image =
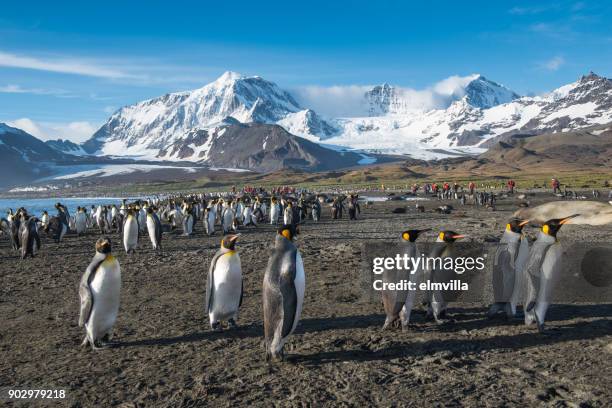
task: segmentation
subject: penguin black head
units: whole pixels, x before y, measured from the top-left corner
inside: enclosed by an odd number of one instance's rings
[[[569,223],[570,220],[580,215],[581,214],[576,214],[560,219],[553,219],[549,220],[542,224],[541,231],[545,234],[556,238],[556,236],[562,225]]]
[[[149,214],[153,214],[154,210],[154,208],[152,207],[148,207],[147,209],[147,213]]]
[[[287,224],[280,227],[277,232],[280,235],[291,241],[293,241],[296,235],[299,234],[299,230],[293,225],[287,225]]]
[[[421,233],[432,230],[428,228],[429,229],[424,229],[420,230],[416,229],[404,231],[402,234],[402,239],[405,241],[411,242],[415,242]]]
[[[112,247],[112,246],[110,238],[106,237],[104,238],[100,238],[96,243],[96,251],[103,254],[107,254],[111,253]]]
[[[506,231],[510,231],[516,233],[521,234],[522,232],[523,227],[530,221],[528,220],[522,220],[517,218],[513,218],[510,222],[506,224]]]
[[[465,236],[452,231],[443,231],[439,233],[438,238],[446,243],[452,243],[456,241],[457,239],[464,238]]]
[[[239,236],[239,234],[229,234],[225,236],[224,236],[222,240],[221,241],[221,248],[227,249],[232,251],[235,250],[235,245],[237,240]]]

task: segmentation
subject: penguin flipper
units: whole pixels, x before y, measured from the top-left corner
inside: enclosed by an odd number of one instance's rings
[[[93,305],[93,298],[90,286],[91,282],[94,278],[97,270],[100,265],[104,260],[106,256],[97,252],[83,275],[79,286],[80,306],[79,327],[83,327],[89,319]]]
[[[283,302],[283,314],[282,337],[288,336],[291,332],[293,328],[297,309],[297,291],[295,285],[296,269],[295,256],[295,252],[291,250],[292,259],[287,269],[281,272],[280,286]]]
[[[221,256],[225,253],[220,250],[214,255],[210,265],[209,270],[207,281],[207,287],[205,304],[206,312],[209,314],[214,303],[214,272],[216,264],[220,256]]]

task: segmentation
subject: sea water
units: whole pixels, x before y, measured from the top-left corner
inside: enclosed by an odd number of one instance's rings
[[[54,205],[59,202],[68,208],[70,214],[74,214],[78,206],[85,207],[89,210],[93,204],[94,206],[103,205],[110,205],[114,204],[120,206],[123,199],[114,197],[93,197],[89,198],[55,198],[33,199],[0,199],[0,217],[4,217],[10,207],[14,211],[23,206],[31,215],[40,216],[45,209],[51,215],[55,215],[57,211]],[[134,201],[134,198],[129,198],[129,202]]]

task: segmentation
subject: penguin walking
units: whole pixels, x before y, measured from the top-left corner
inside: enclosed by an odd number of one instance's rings
[[[389,329],[399,318],[403,332],[407,329],[416,294],[415,290],[410,291],[390,290],[384,289],[382,293],[383,306],[386,314],[386,319],[382,330]],[[424,232],[431,230],[429,229],[414,229],[405,231],[401,234],[403,251],[410,258],[417,259],[420,255],[416,243],[417,238]],[[385,270],[382,275],[382,279],[384,283],[399,283],[403,280],[415,281],[417,285],[423,270],[419,269],[414,271],[402,270]]]
[[[153,249],[156,251],[161,250],[162,231],[162,227],[158,216],[154,211],[153,207],[147,207],[147,214],[146,225],[149,237],[151,241]]]
[[[125,250],[127,254],[135,253],[138,242],[139,234],[139,228],[137,216],[133,209],[129,208],[127,212],[123,227],[123,242]]]
[[[231,234],[226,236],[222,239],[220,248],[212,259],[208,274],[205,307],[210,323],[212,330],[218,331],[222,330],[221,323],[226,320],[230,328],[237,327],[238,310],[242,303],[243,291],[243,286],[241,264],[240,258],[235,248],[239,234]]]
[[[75,228],[77,236],[78,236],[85,233],[86,232],[87,224],[87,216],[85,210],[85,208],[79,207],[78,206],[75,216]]]
[[[81,346],[91,345],[93,350],[99,349],[103,342],[110,340],[112,330],[118,314],[120,300],[121,280],[120,266],[118,261],[111,253],[111,242],[109,238],[101,238],[96,243],[96,252],[91,262],[82,277],[79,288],[80,308],[79,327],[85,327],[85,337]]]
[[[429,255],[429,258],[439,258],[444,259],[453,256],[453,245],[456,240],[466,237],[464,235],[458,234],[452,231],[441,231]],[[426,299],[428,306],[427,317],[433,317],[439,324],[446,315],[447,304],[440,290],[433,290],[426,292]],[[426,269],[425,274],[426,278],[431,282],[438,282],[443,271],[433,268]]]
[[[543,224],[539,233],[529,252],[529,257],[526,264],[525,269],[527,291],[524,303],[525,313],[525,324],[530,325],[535,322],[539,331],[543,333],[546,313],[550,303],[553,289],[559,277],[560,260],[562,255],[562,247],[557,238],[557,234],[561,227],[570,222],[572,218],[579,217],[578,213],[565,218],[548,220]]]
[[[527,238],[523,235],[522,230],[528,221],[514,218],[508,222],[495,253],[492,274],[492,281],[494,302],[490,307],[486,317],[491,318],[504,310],[508,319],[516,314],[516,302],[512,298],[516,286],[522,286],[522,272],[529,253],[529,243]]]
[[[301,255],[293,241],[297,232],[295,225],[283,225],[278,231],[273,249],[266,268],[263,284],[264,331],[266,348],[266,360],[284,358],[283,350],[284,344],[295,329],[300,317],[303,304],[305,288],[305,274]]]

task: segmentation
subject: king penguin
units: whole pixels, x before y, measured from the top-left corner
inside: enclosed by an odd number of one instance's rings
[[[271,199],[270,210],[270,224],[274,224],[273,225],[277,224],[280,213],[280,207],[276,197],[272,197]]]
[[[296,329],[301,313],[304,298],[305,286],[305,274],[301,255],[293,241],[297,232],[294,225],[283,225],[278,231],[273,249],[266,268],[263,284],[264,333],[266,348],[266,360],[284,358],[283,347],[289,336]]]
[[[382,293],[383,304],[386,315],[386,319],[382,330],[389,329],[399,318],[403,331],[407,330],[410,315],[414,301],[416,291],[389,290],[385,289]],[[420,234],[431,229],[414,229],[405,231],[401,235],[403,252],[410,258],[415,259],[419,257],[419,252],[417,248],[416,241]],[[413,271],[395,269],[389,270],[385,269],[382,275],[382,279],[384,283],[401,283],[402,280],[413,281],[422,273],[420,269]]]
[[[137,217],[138,212],[136,212],[131,208],[127,210],[127,215],[124,222],[123,229],[123,243],[127,254],[135,253],[138,242],[139,234],[139,227]]]
[[[221,322],[226,320],[230,328],[236,327],[236,323],[238,315],[238,310],[242,303],[243,291],[243,284],[240,258],[235,248],[239,234],[231,234],[225,236],[221,241],[221,245],[211,262],[208,275],[205,308],[209,318],[211,328],[216,331],[221,330]]]
[[[85,208],[79,206],[75,215],[75,228],[77,236],[82,234],[85,233],[87,226],[87,215],[85,211]]]
[[[158,216],[155,212],[153,207],[149,206],[147,209],[146,227],[152,244],[153,249],[156,251],[161,250],[162,230],[161,223]]]
[[[453,245],[456,240],[466,237],[464,235],[458,234],[452,231],[441,231],[429,255],[429,258],[439,258],[444,259],[453,256]],[[427,317],[433,317],[437,322],[441,322],[446,313],[447,304],[441,291],[436,290],[426,292],[426,299],[428,306]],[[425,270],[425,275],[430,282],[438,282],[443,271],[439,270],[434,267]]]
[[[101,342],[109,340],[118,314],[120,299],[121,279],[120,266],[117,260],[111,253],[111,242],[109,238],[100,238],[96,244],[96,252],[91,262],[82,277],[79,288],[80,302],[80,308],[79,327],[84,327],[86,335],[82,343],[83,347],[90,344],[93,350],[100,348]]]
[[[215,228],[216,212],[215,214],[214,205],[213,207],[209,207],[205,208],[204,213],[204,219],[205,231],[208,236],[210,236],[214,234]]]
[[[516,314],[516,302],[512,300],[512,296],[515,290],[515,286],[522,286],[522,272],[529,253],[529,243],[527,238],[522,234],[522,229],[529,221],[514,218],[508,222],[495,253],[492,274],[492,281],[494,302],[490,307],[486,317],[491,318],[504,310],[508,319]]]
[[[544,222],[538,235],[530,250],[525,269],[527,291],[524,303],[525,311],[525,324],[529,325],[536,321],[539,331],[543,332],[546,313],[551,300],[552,291],[559,277],[560,259],[562,255],[562,247],[557,238],[557,233],[563,225],[569,223],[571,219],[580,216],[576,214],[560,219],[552,219]]]

